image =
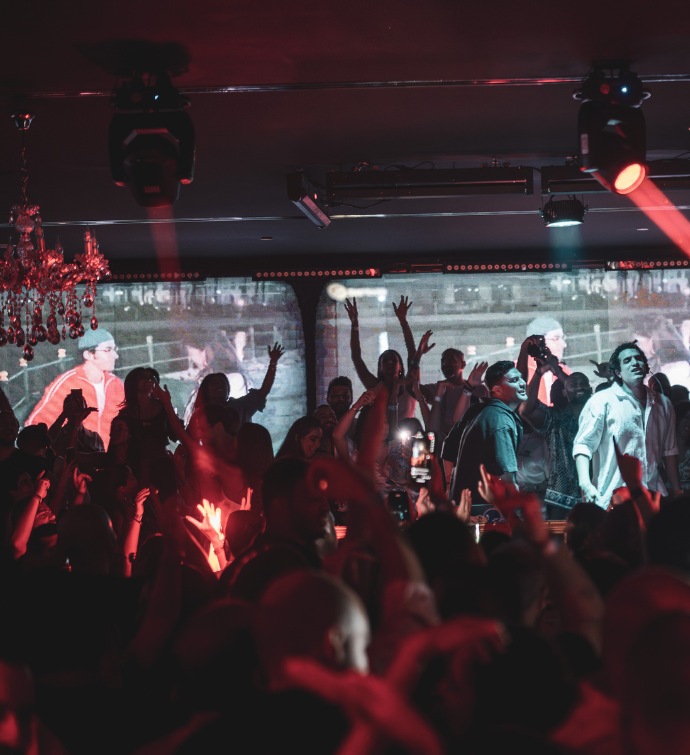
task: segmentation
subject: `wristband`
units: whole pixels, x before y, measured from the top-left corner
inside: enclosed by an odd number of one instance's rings
[[[409,366],[412,368],[418,368],[420,365],[419,361],[415,360],[410,360],[409,362]]]
[[[440,402],[442,401],[442,397],[440,396],[435,396],[434,399],[435,402]]]

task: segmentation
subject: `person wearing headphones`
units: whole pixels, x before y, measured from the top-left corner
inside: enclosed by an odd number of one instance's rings
[[[603,508],[607,508],[616,489],[625,485],[619,470],[616,452],[616,443],[620,452],[637,458],[641,464],[641,485],[666,497],[668,491],[662,478],[662,464],[673,496],[681,494],[679,474],[674,409],[669,399],[647,387],[643,382],[649,371],[647,358],[636,342],[626,342],[616,347],[609,360],[609,370],[613,380],[610,387],[595,393],[584,406],[580,414],[578,430],[573,443],[573,453],[583,500],[596,503]]]

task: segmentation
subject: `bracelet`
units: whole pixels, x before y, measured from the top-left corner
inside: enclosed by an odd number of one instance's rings
[[[224,551],[224,542],[218,546],[213,548],[213,550],[216,554],[217,553],[221,551]]]
[[[442,401],[442,397],[440,396],[435,396],[434,398],[434,402],[440,402]]]
[[[143,520],[143,512],[138,518],[136,515],[133,517],[133,521],[138,523],[141,524]]]
[[[396,410],[398,409],[398,405],[396,404],[394,405],[388,405],[388,410]]]
[[[638,498],[646,495],[641,487],[638,487],[633,489],[629,489],[629,492],[632,499]]]
[[[409,367],[413,368],[417,368],[420,366],[420,362],[416,360],[410,360],[409,363]]]

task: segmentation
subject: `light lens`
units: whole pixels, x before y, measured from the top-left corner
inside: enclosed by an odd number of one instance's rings
[[[646,176],[646,167],[640,163],[634,163],[625,167],[619,172],[614,181],[614,189],[616,193],[625,195],[630,193],[639,187],[642,183]]]

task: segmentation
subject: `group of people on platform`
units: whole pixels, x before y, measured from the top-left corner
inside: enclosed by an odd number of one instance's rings
[[[253,420],[266,405],[285,349],[278,342],[267,348],[269,363],[262,386],[234,399],[225,372],[205,372],[186,419],[179,417],[156,369],[136,366],[122,381],[112,375],[118,347],[104,328],[88,332],[78,341],[84,363],[53,380],[22,429],[4,393],[0,400],[0,752],[29,755],[248,753],[296,752],[365,755],[372,753],[538,753],[641,755],[690,752],[690,400],[660,373],[650,374],[647,356],[636,342],[621,343],[598,369],[599,386],[563,363],[565,336],[558,321],[543,316],[531,322],[517,360],[479,361],[468,371],[463,351],[452,347],[441,353],[440,380],[422,382],[433,346],[431,329],[416,340],[407,320],[411,302],[404,296],[392,306],[401,326],[406,355],[386,349],[373,372],[362,359],[357,301],[346,300],[353,369],[365,390],[356,398],[350,377],[333,375],[324,402],[309,416],[297,417],[276,450],[267,428]]]

